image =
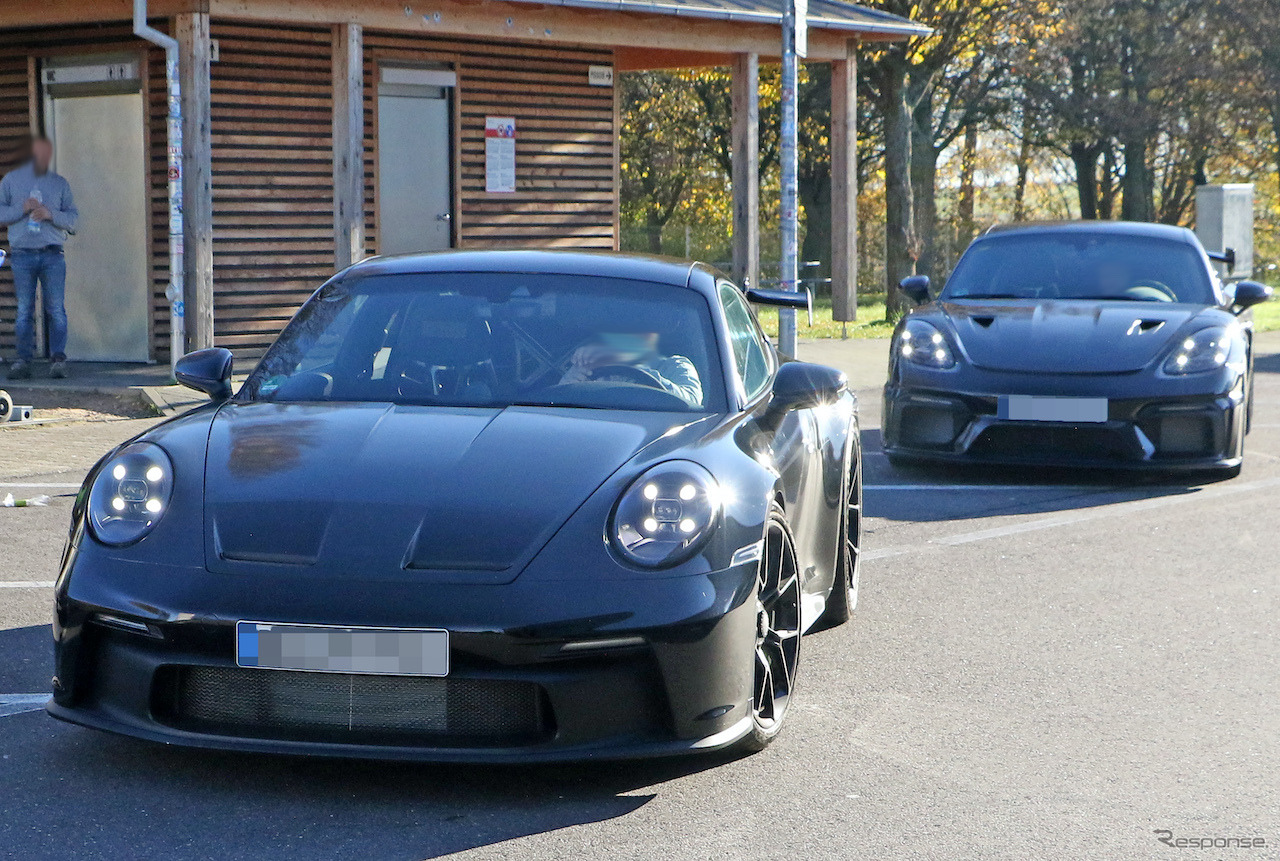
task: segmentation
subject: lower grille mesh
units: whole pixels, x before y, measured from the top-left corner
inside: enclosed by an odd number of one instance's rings
[[[431,744],[507,744],[540,740],[549,733],[545,695],[536,683],[502,680],[401,677],[210,667],[170,667],[160,690],[169,689],[167,710],[175,723],[214,732],[260,735],[294,734],[339,737],[355,732],[374,735],[426,737]]]

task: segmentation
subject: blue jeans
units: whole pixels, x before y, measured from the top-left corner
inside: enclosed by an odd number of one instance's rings
[[[47,248],[38,250],[14,249],[10,257],[17,297],[17,318],[15,328],[18,358],[23,361],[30,361],[35,353],[35,301],[37,280],[41,286],[51,359],[65,359],[68,323],[64,305],[66,270],[64,254],[61,248]]]

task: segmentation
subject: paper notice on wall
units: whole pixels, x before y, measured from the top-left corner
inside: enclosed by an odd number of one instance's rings
[[[485,136],[486,191],[490,193],[510,193],[516,191],[515,162],[515,119],[511,117],[491,117],[486,117]]]

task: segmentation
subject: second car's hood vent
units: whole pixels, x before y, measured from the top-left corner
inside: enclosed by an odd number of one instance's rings
[[[592,492],[636,452],[671,426],[664,414],[624,414],[613,422],[601,411],[535,408],[477,409],[389,406],[385,404],[311,405],[235,404],[224,407],[212,424],[206,468],[206,560],[213,570],[297,572],[357,580],[386,578],[454,582],[509,582]]]

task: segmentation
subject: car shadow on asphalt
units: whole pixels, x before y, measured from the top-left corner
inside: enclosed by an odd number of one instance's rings
[[[872,428],[861,431],[864,456],[864,509],[866,516],[904,522],[937,522],[1007,515],[1054,513],[1146,499],[1195,493],[1202,486],[1222,481],[1224,476],[1212,473],[1170,473],[1082,468],[1072,469],[955,464],[891,464],[883,454],[880,429]]]
[[[145,846],[147,855],[194,857],[260,857],[274,859],[345,857],[408,859],[432,858],[537,834],[634,814],[656,796],[650,787],[718,766],[736,758],[725,754],[629,762],[541,766],[438,765],[247,754],[168,747],[63,724],[39,711],[0,719],[0,844],[17,857],[48,857],[74,845],[77,857],[135,857]],[[7,665],[41,641],[47,685],[50,644],[47,626],[0,631],[0,666]]]
[[[1280,352],[1271,354],[1256,356],[1254,360],[1254,368],[1255,372],[1280,374]]]

